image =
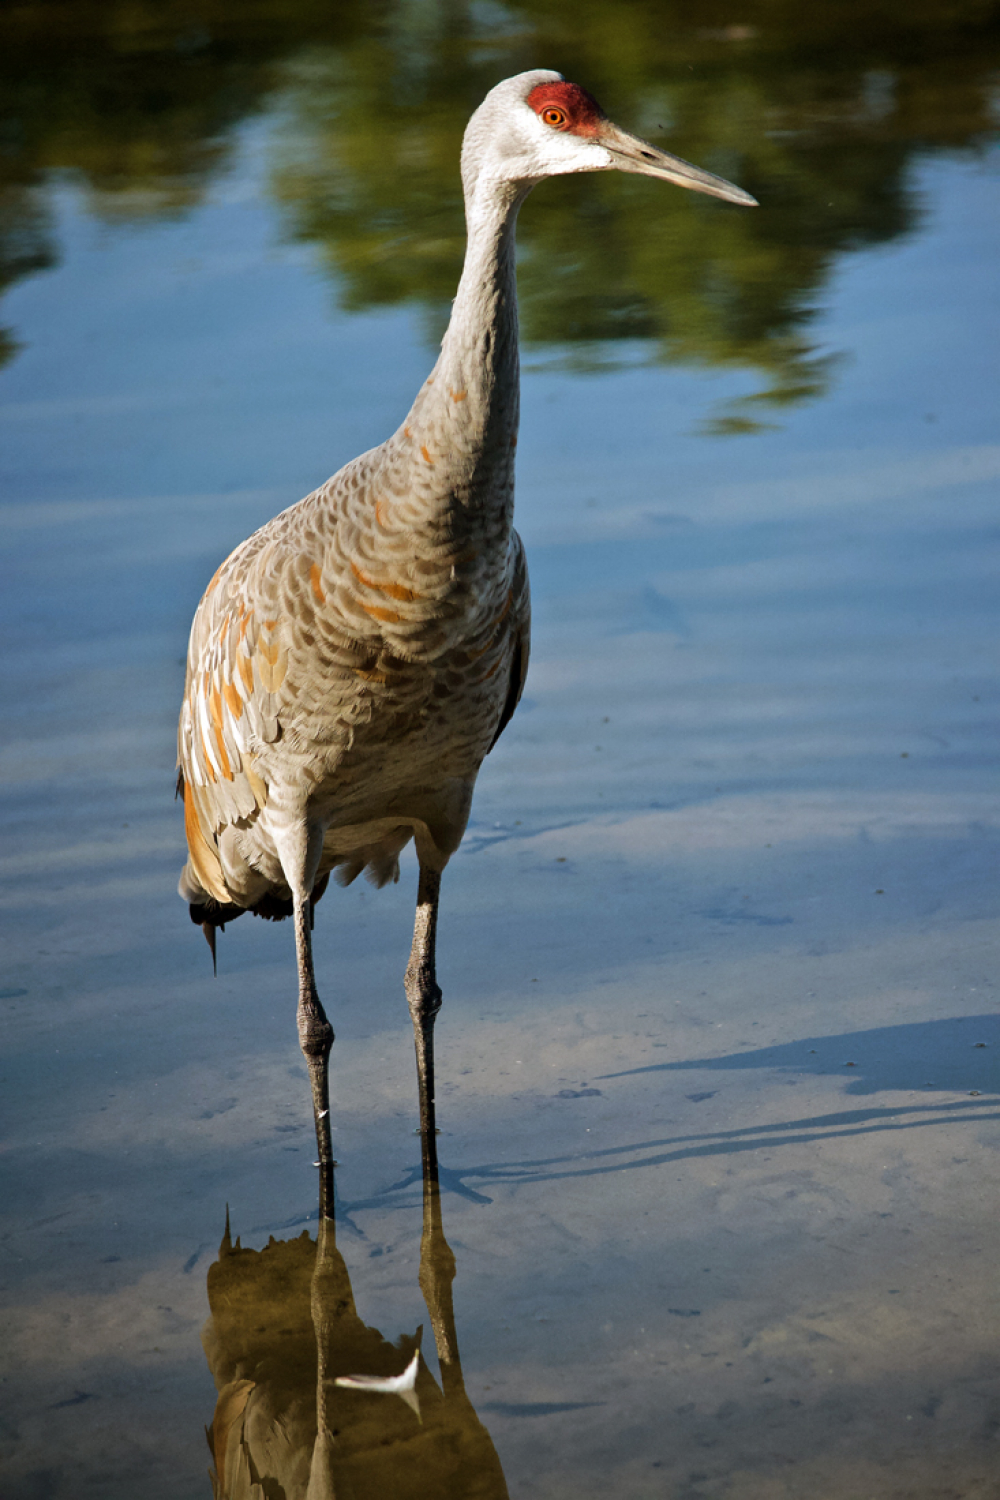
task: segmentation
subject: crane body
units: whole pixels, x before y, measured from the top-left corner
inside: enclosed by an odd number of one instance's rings
[[[316,991],[310,936],[314,906],[332,872],[345,884],[364,870],[379,885],[398,877],[398,856],[412,837],[420,869],[416,921],[405,986],[415,1030],[424,1152],[433,1152],[433,1022],[442,999],[435,976],[435,936],[441,873],[463,838],[479,767],[513,713],[523,688],[529,655],[530,607],[525,551],[513,526],[514,461],[520,410],[514,230],[519,206],[539,179],[565,172],[617,169],[644,173],[747,205],[755,201],[742,191],[619,130],[585,91],[549,71],[534,71],[498,84],[470,120],[461,155],[469,237],[466,259],[440,356],[401,426],[386,442],[353,460],[312,494],[274,518],[233,552],[209,584],[193,622],[177,750],[189,853],[179,889],[215,951],[215,930],[248,909],[266,917],[294,916],[299,980],[298,1032],[310,1071],[321,1170],[330,1168],[328,1060],[333,1034]]]

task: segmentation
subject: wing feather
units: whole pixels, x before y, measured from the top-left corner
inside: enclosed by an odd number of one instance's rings
[[[523,693],[527,675],[530,652],[530,591],[525,553],[520,537],[515,531],[512,536],[516,547],[513,571],[512,600],[514,649],[512,653],[507,693],[496,730],[486,753],[491,752],[512,718]]]
[[[262,559],[245,544],[222,566],[199,605],[190,635],[186,688],[178,735],[178,759],[185,786],[186,818],[194,870],[211,893],[219,897],[216,880],[206,879],[206,858],[210,855],[222,878],[216,838],[226,825],[252,819],[267,802],[267,784],[255,768],[254,747],[275,741],[280,733],[281,688],[287,673],[288,649],[283,637],[280,615],[267,597],[258,601],[255,588]],[[266,625],[261,617],[261,601],[267,610]],[[199,829],[192,843],[193,823]]]

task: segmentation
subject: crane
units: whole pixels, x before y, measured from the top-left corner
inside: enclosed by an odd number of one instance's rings
[[[534,185],[552,175],[613,170],[642,174],[745,206],[756,200],[723,179],[659,150],[615,125],[587,91],[553,71],[534,69],[494,86],[468,122],[460,158],[469,236],[463,270],[439,357],[399,430],[243,541],[217,569],[193,617],[178,738],[178,790],[183,797],[188,856],[178,887],[215,953],[215,930],[243,913],[293,918],[298,972],[298,1033],[309,1074],[322,1181],[332,1184],[328,1067],[334,1033],[317,992],[311,942],[314,909],[332,873],[345,885],[364,870],[377,886],[399,878],[399,853],[413,839],[419,867],[416,918],[404,985],[414,1029],[424,1158],[434,1151],[433,1026],[442,999],[434,966],[441,875],[466,830],[478,769],[513,715],[523,689],[529,654],[530,603],[524,548],[511,522],[520,398],[514,233],[519,208]]]

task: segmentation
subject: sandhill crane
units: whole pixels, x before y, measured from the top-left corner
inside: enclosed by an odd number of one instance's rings
[[[298,969],[298,1032],[309,1070],[322,1181],[332,1181],[327,1067],[334,1033],[317,994],[311,948],[312,913],[332,870],[346,884],[364,870],[378,886],[398,877],[399,852],[414,839],[419,866],[416,920],[404,985],[414,1026],[424,1152],[434,1151],[433,1024],[442,999],[435,975],[435,940],[441,874],[463,837],[479,766],[509,721],[521,695],[529,659],[529,590],[523,546],[512,525],[514,464],[519,415],[518,334],[514,248],[517,210],[538,181],[559,174],[613,170],[647,175],[739,204],[756,202],[738,187],[649,145],[613,124],[590,94],[553,71],[537,70],[504,80],[489,93],[466,127],[461,164],[469,235],[464,266],[440,355],[403,424],[386,442],[349,463],[324,485],[257,531],[222,562],[193,619],[179,732],[179,771],[189,855],[178,886],[215,952],[215,929],[247,910],[268,918],[293,915]]]

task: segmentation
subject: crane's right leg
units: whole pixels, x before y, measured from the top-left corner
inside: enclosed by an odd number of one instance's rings
[[[328,1067],[334,1032],[320,1001],[316,987],[311,942],[312,914],[311,894],[322,850],[322,829],[308,827],[304,818],[291,820],[284,829],[274,831],[273,836],[281,864],[292,893],[298,977],[298,998],[297,1021],[300,1045],[308,1068],[312,1097],[320,1176],[320,1216],[325,1217],[333,1212],[333,1161],[329,1107],[329,1084]]]
[[[295,896],[294,913],[299,990],[297,1020],[300,1045],[306,1060],[311,1086],[320,1175],[320,1217],[327,1217],[333,1208],[333,1162],[329,1107],[329,1057],[335,1035],[316,991],[311,945],[311,904],[309,898],[301,899]]]

